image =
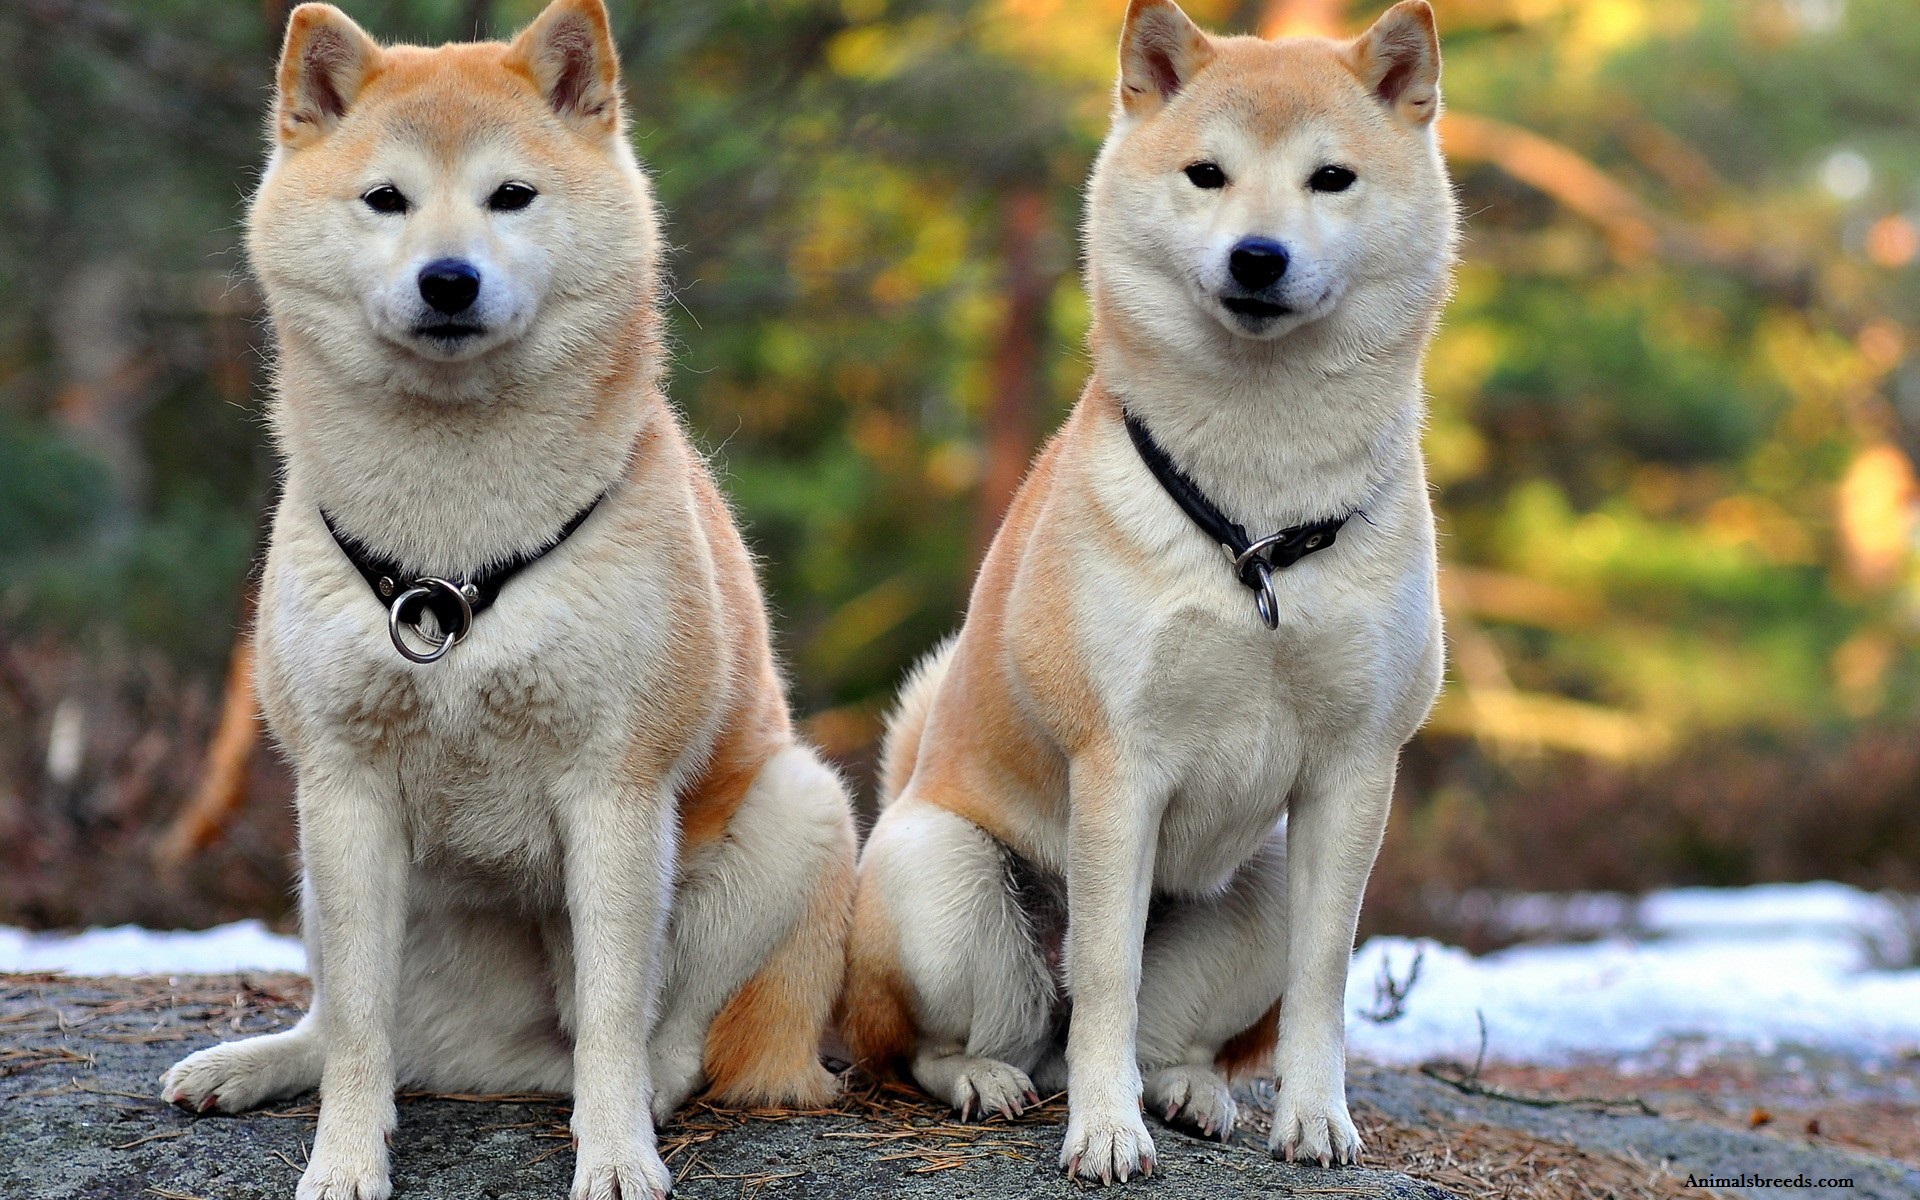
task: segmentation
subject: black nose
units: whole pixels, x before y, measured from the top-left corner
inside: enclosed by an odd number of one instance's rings
[[[1272,285],[1285,274],[1289,261],[1288,251],[1280,243],[1265,239],[1250,238],[1241,241],[1232,249],[1229,259],[1229,270],[1234,281],[1248,291],[1261,291]]]
[[[466,261],[454,259],[442,259],[430,263],[421,270],[418,281],[421,296],[432,308],[443,314],[450,316],[464,312],[472,305],[480,290],[481,282],[479,271]]]

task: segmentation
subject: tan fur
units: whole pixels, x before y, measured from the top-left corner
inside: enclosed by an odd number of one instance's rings
[[[911,1006],[899,963],[899,949],[895,926],[870,888],[856,892],[851,932],[847,948],[848,970],[837,1013],[838,1028],[856,1063],[875,1075],[893,1075],[900,1061],[912,1051],[916,1040]]]
[[[822,880],[800,922],[762,968],[728,1002],[714,1020],[706,1041],[706,1068],[715,1100],[730,1105],[818,1107],[832,1099],[837,1083],[820,1062],[820,1033],[833,1013],[842,983],[840,967],[851,917],[854,888],[852,830],[845,839],[846,862],[838,867],[834,878]]]
[[[1265,1070],[1270,1062],[1277,1043],[1282,1000],[1277,1000],[1251,1025],[1232,1037],[1222,1046],[1215,1059],[1215,1065],[1230,1081],[1256,1075]]]
[[[962,630],[915,671],[890,722],[883,771],[886,804],[863,853],[843,1023],[863,1057],[908,1059],[920,1083],[961,1109],[1017,1111],[1062,1050],[1074,1080],[1062,1168],[1083,1180],[1127,1179],[1153,1163],[1140,1101],[1217,1135],[1233,1126],[1233,1102],[1222,1074],[1277,1067],[1282,1083],[1272,1145],[1285,1155],[1348,1162],[1359,1150],[1342,1092],[1341,999],[1360,895],[1382,832],[1397,749],[1425,719],[1442,667],[1432,517],[1419,450],[1421,354],[1447,292],[1456,217],[1434,135],[1440,55],[1428,6],[1407,0],[1354,41],[1208,37],[1168,0],[1131,0],[1122,38],[1113,127],[1089,185],[1086,235],[1094,372],[1079,403],[1019,491],[979,573]],[[1211,499],[1255,535],[1355,511],[1333,547],[1275,576],[1282,625],[1267,632],[1222,555],[1155,484],[1124,429],[1131,412]],[[1052,915],[1013,878],[1046,879],[1067,900],[1062,963],[1045,944]],[[1246,244],[1285,250],[1272,284],[1242,284],[1235,262]],[[1053,1013],[1060,988],[1073,1000],[1063,1047]]]
[[[396,1084],[460,1091],[571,1091],[577,1152],[572,1200],[659,1197],[670,1183],[652,1128],[705,1084],[737,1102],[820,1104],[832,1087],[817,1054],[844,966],[855,841],[843,785],[794,735],[753,562],[712,475],[662,394],[661,236],[651,188],[627,141],[611,30],[601,0],[555,0],[513,42],[382,48],[334,7],[307,3],[290,16],[274,113],[272,156],[250,213],[248,247],[278,335],[273,428],[287,467],[263,580],[256,645],[263,712],[295,764],[313,1009],[295,1030],[201,1050],[167,1072],[162,1093],[177,1104],[234,1111],[320,1084],[323,1115],[298,1200],[385,1200]],[[491,562],[546,546],[565,521],[598,497],[578,531],[512,580],[440,662],[411,664],[389,644],[385,609],[330,536],[319,514],[418,575],[462,579]],[[450,312],[429,293],[435,266],[456,260],[475,282],[472,300]],[[531,193],[522,204],[496,204],[509,184]]]

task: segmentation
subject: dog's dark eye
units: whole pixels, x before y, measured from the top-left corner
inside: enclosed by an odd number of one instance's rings
[[[1342,166],[1328,165],[1320,168],[1310,177],[1308,184],[1311,189],[1320,192],[1340,192],[1346,190],[1355,182],[1357,177],[1354,171]]]
[[[367,206],[377,212],[384,214],[405,213],[409,207],[408,199],[398,189],[391,185],[382,185],[365,192],[361,198]]]
[[[528,185],[516,182],[509,182],[501,185],[492,193],[487,202],[490,209],[497,212],[517,211],[526,208],[538,194],[536,190]]]
[[[1198,188],[1210,190],[1223,188],[1227,182],[1226,176],[1217,164],[1210,162],[1200,162],[1186,167],[1184,173],[1191,183]]]

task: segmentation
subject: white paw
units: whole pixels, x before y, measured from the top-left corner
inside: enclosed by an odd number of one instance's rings
[[[1269,1145],[1272,1152],[1291,1162],[1316,1162],[1323,1166],[1358,1163],[1362,1149],[1361,1139],[1350,1117],[1341,1086],[1337,1082],[1332,1088],[1310,1089],[1295,1086],[1283,1080],[1275,1106]]]
[[[383,1141],[375,1143],[379,1148],[371,1154],[347,1155],[321,1152],[318,1146],[296,1189],[296,1200],[389,1200],[391,1190]]]
[[[1176,1122],[1192,1127],[1205,1136],[1225,1141],[1231,1134],[1236,1123],[1237,1107],[1227,1083],[1217,1072],[1203,1065],[1181,1064],[1155,1071],[1145,1083],[1145,1095],[1148,1108],[1170,1123]]]
[[[236,1114],[288,1093],[288,1073],[277,1059],[286,1051],[263,1050],[252,1041],[221,1044],[195,1053],[175,1064],[162,1077],[160,1095],[164,1101],[198,1112],[218,1111]]]
[[[1016,1067],[998,1060],[982,1058],[975,1059],[955,1077],[949,1098],[963,1121],[996,1113],[1009,1118],[1019,1115],[1039,1099],[1028,1076]]]
[[[1151,1175],[1157,1161],[1154,1146],[1137,1107],[1091,1110],[1086,1106],[1074,1105],[1070,1099],[1070,1115],[1060,1160],[1062,1170],[1071,1178],[1103,1184]]]
[[[570,1193],[570,1200],[664,1200],[672,1191],[672,1176],[652,1145],[634,1144],[623,1153],[595,1152],[583,1145],[580,1151]]]

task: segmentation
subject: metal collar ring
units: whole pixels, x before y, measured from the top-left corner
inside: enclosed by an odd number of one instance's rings
[[[1280,622],[1277,595],[1274,583],[1272,566],[1263,558],[1253,558],[1251,564],[1259,580],[1256,590],[1256,611],[1268,630],[1277,630]]]
[[[463,587],[443,578],[430,577],[419,579],[393,599],[389,607],[389,632],[393,645],[402,656],[415,663],[426,664],[439,660],[472,629],[474,616],[471,601]],[[402,614],[416,604],[423,606],[436,592],[443,593],[453,601],[460,619],[437,640],[422,631],[417,620],[409,620]],[[415,650],[402,635],[402,625],[410,625],[416,635],[431,643],[431,649],[425,652]]]
[[[1271,631],[1281,627],[1281,598],[1273,589],[1273,568],[1260,568],[1260,591],[1254,592],[1254,611],[1260,612],[1260,619]]]

